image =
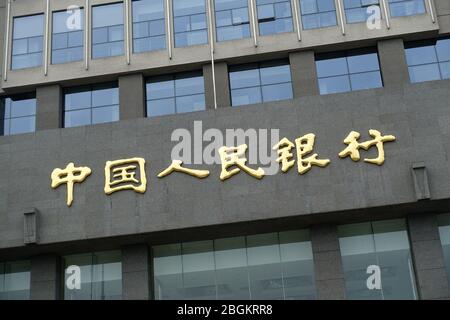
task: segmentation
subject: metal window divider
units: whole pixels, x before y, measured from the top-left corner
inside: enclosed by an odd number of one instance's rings
[[[48,76],[48,65],[49,57],[50,39],[49,35],[50,25],[50,0],[46,0],[45,22],[45,35],[44,39],[45,45],[44,50],[44,76]]]
[[[300,16],[300,12],[299,8],[298,3],[299,0],[292,0],[292,4],[294,11],[294,21],[297,33],[298,42],[299,41],[301,41],[301,31]]]
[[[215,65],[214,56],[215,52],[214,31],[213,27],[214,29],[212,10],[212,1],[214,0],[207,0],[208,10],[209,31],[210,39],[210,44],[211,66],[213,87],[213,89],[214,109],[217,109],[217,93],[216,88],[215,69]]]
[[[165,7],[166,17],[165,15],[166,22],[167,36],[166,34],[167,44],[168,56],[171,61],[173,54],[172,36],[171,11],[172,11],[171,4],[171,0],[165,0]]]
[[[124,4],[125,6],[125,35],[126,55],[126,61],[127,65],[130,65],[131,61],[131,48],[130,43],[131,45],[130,38],[130,29],[131,31],[130,24],[130,20],[131,22],[130,15],[130,4],[131,6],[130,0],[125,0]]]
[[[91,36],[90,27],[90,5],[89,0],[85,0],[85,26],[84,24],[85,32],[84,30],[85,38],[85,71],[89,70],[90,49],[90,34]]]
[[[432,23],[436,23],[436,18],[434,10],[433,1],[431,0],[427,0],[427,1],[429,8],[430,15],[431,17]]]
[[[3,80],[6,82],[7,81],[8,69],[8,59],[10,51],[10,44],[9,46],[10,40],[10,33],[11,15],[10,17],[11,11],[11,0],[7,0],[6,19],[5,41],[4,51],[5,49],[4,56],[3,76]]]
[[[345,23],[346,23],[343,12],[343,8],[342,5],[341,0],[335,0],[336,8],[338,13],[339,21],[341,29],[342,35],[344,35],[346,34],[345,27]]]
[[[382,6],[385,19],[386,22],[386,26],[388,30],[391,28],[390,23],[390,19],[388,5],[387,0],[380,0],[380,5]]]
[[[257,22],[257,15],[255,5],[255,0],[248,0],[248,2],[250,6],[250,11],[251,15],[250,15],[252,31],[253,37],[254,47],[258,47],[258,35],[256,26]]]

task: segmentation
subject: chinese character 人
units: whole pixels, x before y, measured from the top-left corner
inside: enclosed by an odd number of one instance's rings
[[[164,177],[170,174],[175,171],[184,173],[201,179],[204,178],[208,177],[210,173],[208,170],[198,170],[186,168],[182,166],[183,162],[180,160],[173,160],[170,166],[157,175],[160,178]]]
[[[54,189],[63,184],[67,184],[67,206],[71,207],[73,200],[73,189],[74,183],[80,183],[84,181],[91,173],[91,169],[88,167],[75,167],[72,162],[67,165],[65,169],[56,168],[52,171],[51,176],[51,187]]]
[[[145,193],[147,181],[145,171],[145,159],[141,158],[132,158],[128,159],[123,159],[112,161],[107,161],[105,167],[105,182],[104,191],[108,196],[114,192],[122,190],[133,190],[139,193]],[[139,180],[137,177],[137,172],[139,175]]]

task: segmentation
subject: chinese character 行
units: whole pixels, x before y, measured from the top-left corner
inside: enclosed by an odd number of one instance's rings
[[[75,167],[73,161],[67,165],[65,169],[56,168],[52,171],[51,176],[51,187],[54,189],[63,184],[67,184],[67,206],[70,207],[73,201],[73,189],[74,183],[80,183],[84,181],[91,173],[91,169],[88,167]]]
[[[355,162],[360,160],[359,148],[366,150],[375,145],[378,151],[378,157],[370,159],[367,158],[363,161],[370,163],[380,165],[384,163],[385,159],[384,146],[384,142],[388,142],[395,141],[396,137],[392,135],[388,135],[382,136],[380,132],[370,128],[369,133],[374,139],[361,143],[357,141],[360,137],[360,133],[355,131],[351,131],[348,136],[344,140],[344,144],[348,145],[344,150],[339,153],[339,158],[344,158],[348,156]]]

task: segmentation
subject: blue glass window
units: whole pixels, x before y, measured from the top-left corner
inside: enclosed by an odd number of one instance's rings
[[[408,16],[422,14],[426,12],[424,0],[389,0],[390,15],[393,17]]]
[[[21,69],[41,66],[43,61],[44,21],[44,14],[39,14],[30,16],[14,18],[13,23],[12,61],[11,68],[14,69]]]
[[[133,51],[137,53],[165,49],[166,45],[165,27],[164,0],[135,0],[132,2],[133,18]]]
[[[406,224],[403,219],[397,219],[337,226],[347,297],[349,299],[378,300],[394,300],[417,299],[413,267]],[[380,271],[380,288],[368,288],[367,279],[373,274],[374,267]]]
[[[169,244],[153,247],[154,292],[156,300],[178,300],[187,299],[210,300],[218,299],[225,300],[273,300],[314,299],[316,295],[314,264],[311,244],[308,229],[282,232],[212,240]]]
[[[0,262],[0,300],[30,300],[30,261],[24,260],[25,261]]]
[[[368,8],[375,5],[379,7],[379,0],[344,0],[344,6],[346,17],[346,22],[351,23],[366,22],[371,15],[373,14]]]
[[[208,41],[206,13],[205,0],[173,0],[174,27],[175,39],[175,47],[182,47],[195,45],[206,44]]]
[[[34,94],[28,94],[24,95],[8,97],[0,99],[0,126],[4,126],[0,130],[3,135],[10,135],[33,132],[35,131],[36,113],[36,100]]]
[[[237,106],[289,99],[293,98],[290,68],[289,62],[281,60],[260,63],[241,65],[231,67],[229,74],[231,93],[232,106]]]
[[[73,13],[69,11],[53,12],[52,48],[52,64],[58,64],[83,60],[83,41],[84,37],[83,26],[83,21],[84,17],[83,13],[83,9],[80,9],[80,19],[79,24],[69,24],[68,19]]]
[[[123,3],[115,3],[106,5],[94,6],[92,9],[93,22],[92,23],[92,59],[123,55],[124,51],[124,30]]]
[[[217,41],[222,41],[246,38],[250,37],[250,26],[249,21],[248,0],[215,0],[215,16]]]
[[[405,44],[405,48],[406,58],[409,70],[410,80],[413,83],[435,80],[450,79],[450,39],[442,39],[437,40]]]
[[[446,213],[448,214],[444,214],[438,215],[439,233],[443,252],[445,268],[446,268],[448,282],[450,286],[450,214]]]
[[[257,8],[257,13],[259,28],[259,33],[261,36],[289,32],[293,32],[292,14],[291,5],[290,1],[282,0],[256,0]]]
[[[172,75],[153,77],[148,80],[146,86],[147,108],[147,116],[151,117],[171,114],[182,113],[205,110],[204,78],[201,72],[191,72]]]
[[[378,57],[376,50],[368,49],[362,50],[355,50],[347,52],[318,55],[316,57],[316,64],[320,94],[327,94],[354,91],[365,89],[378,88],[383,86]]]
[[[118,88],[116,83],[105,84],[79,87],[75,88],[70,88],[65,91],[64,99],[64,127],[74,127],[93,124],[111,122],[119,120],[119,95]]]
[[[328,27],[337,25],[337,20],[336,15],[335,4],[334,0],[299,0],[300,4],[301,16],[303,27],[306,30],[311,29]]]

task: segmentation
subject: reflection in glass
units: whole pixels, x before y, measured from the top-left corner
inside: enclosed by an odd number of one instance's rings
[[[373,10],[371,10],[371,6],[379,6],[379,0],[344,0],[344,6],[346,18],[346,23],[353,23],[366,22],[370,16],[374,14]]]
[[[24,260],[26,261],[0,262],[0,300],[26,300],[30,299],[30,261]]]
[[[190,72],[172,75],[155,77],[148,79],[146,86],[147,95],[147,116],[151,117],[178,113],[182,113],[205,110],[205,105],[204,82],[202,72]]]
[[[256,0],[257,8],[257,16],[259,28],[259,33],[261,36],[275,34],[284,33],[293,31],[292,14],[291,5],[290,1],[282,0]]]
[[[113,4],[101,5],[92,7],[92,59],[123,55],[124,51],[124,46],[123,3],[122,2]]]
[[[425,7],[424,0],[389,0],[389,7],[391,16],[394,17],[408,16],[422,14],[426,12]]]
[[[119,119],[119,95],[117,83],[108,83],[108,84],[85,86],[66,89],[64,93],[64,127],[74,127],[93,124],[118,121]]]
[[[70,255],[64,257],[64,270],[71,266],[78,266],[81,270],[81,289],[71,289],[67,287],[67,279],[71,275],[65,272],[64,299],[67,300],[120,300],[122,296],[122,276],[121,255],[120,251],[108,251],[104,252],[99,252],[82,254]]]
[[[156,300],[169,299],[245,299],[315,299],[315,291],[314,269],[311,244],[308,231],[301,230],[242,237],[228,238],[204,241],[165,245],[153,247],[154,265],[154,291]]]
[[[303,24],[303,29],[307,30],[311,29],[329,27],[337,25],[336,13],[334,0],[299,0],[300,6],[301,15],[301,19]]]
[[[450,39],[443,38],[438,40],[421,42],[409,43],[405,44],[405,51],[411,83],[415,83],[436,80],[441,80],[450,78],[449,70],[450,62]]]
[[[438,216],[439,234],[443,252],[445,268],[447,273],[447,278],[450,286],[450,214],[442,214]]]
[[[232,102],[232,106],[237,106],[257,103],[292,99],[293,95],[291,79],[290,66],[288,61],[281,60],[279,61],[272,61],[260,63],[249,64],[234,66],[230,67],[229,76]]]
[[[404,219],[391,220],[344,225],[338,227],[339,241],[342,261],[344,272],[347,296],[350,299],[417,299],[414,275],[408,237]],[[381,289],[368,289],[367,280],[372,273],[367,273],[367,268],[373,265],[378,266],[381,270]]]
[[[206,9],[205,0],[173,0],[174,29],[175,47],[181,47],[204,44],[208,42],[206,15]]]
[[[83,9],[80,9],[80,25],[68,25],[67,21],[70,17],[72,13],[68,11],[53,12],[52,44],[52,64],[57,64],[83,60],[83,27],[84,25],[83,20],[84,18]]]
[[[35,15],[22,17],[14,17],[13,22],[12,57],[11,66],[12,69],[21,69],[41,66],[43,61],[44,21],[44,14]]]
[[[164,0],[133,0],[132,4],[133,20],[133,52],[137,53],[165,49],[166,45],[165,34],[165,25],[164,4]]]
[[[7,97],[5,98],[0,98],[0,133],[3,135],[10,135],[33,132],[35,131],[36,113],[36,100],[34,94],[26,94],[24,95]]]
[[[383,86],[377,51],[370,49],[354,50],[346,52],[316,55],[316,65],[320,94],[327,94],[354,91],[365,89],[378,88]]]
[[[217,41],[222,41],[246,38],[250,37],[250,33],[248,5],[247,0],[215,0],[215,16]]]

